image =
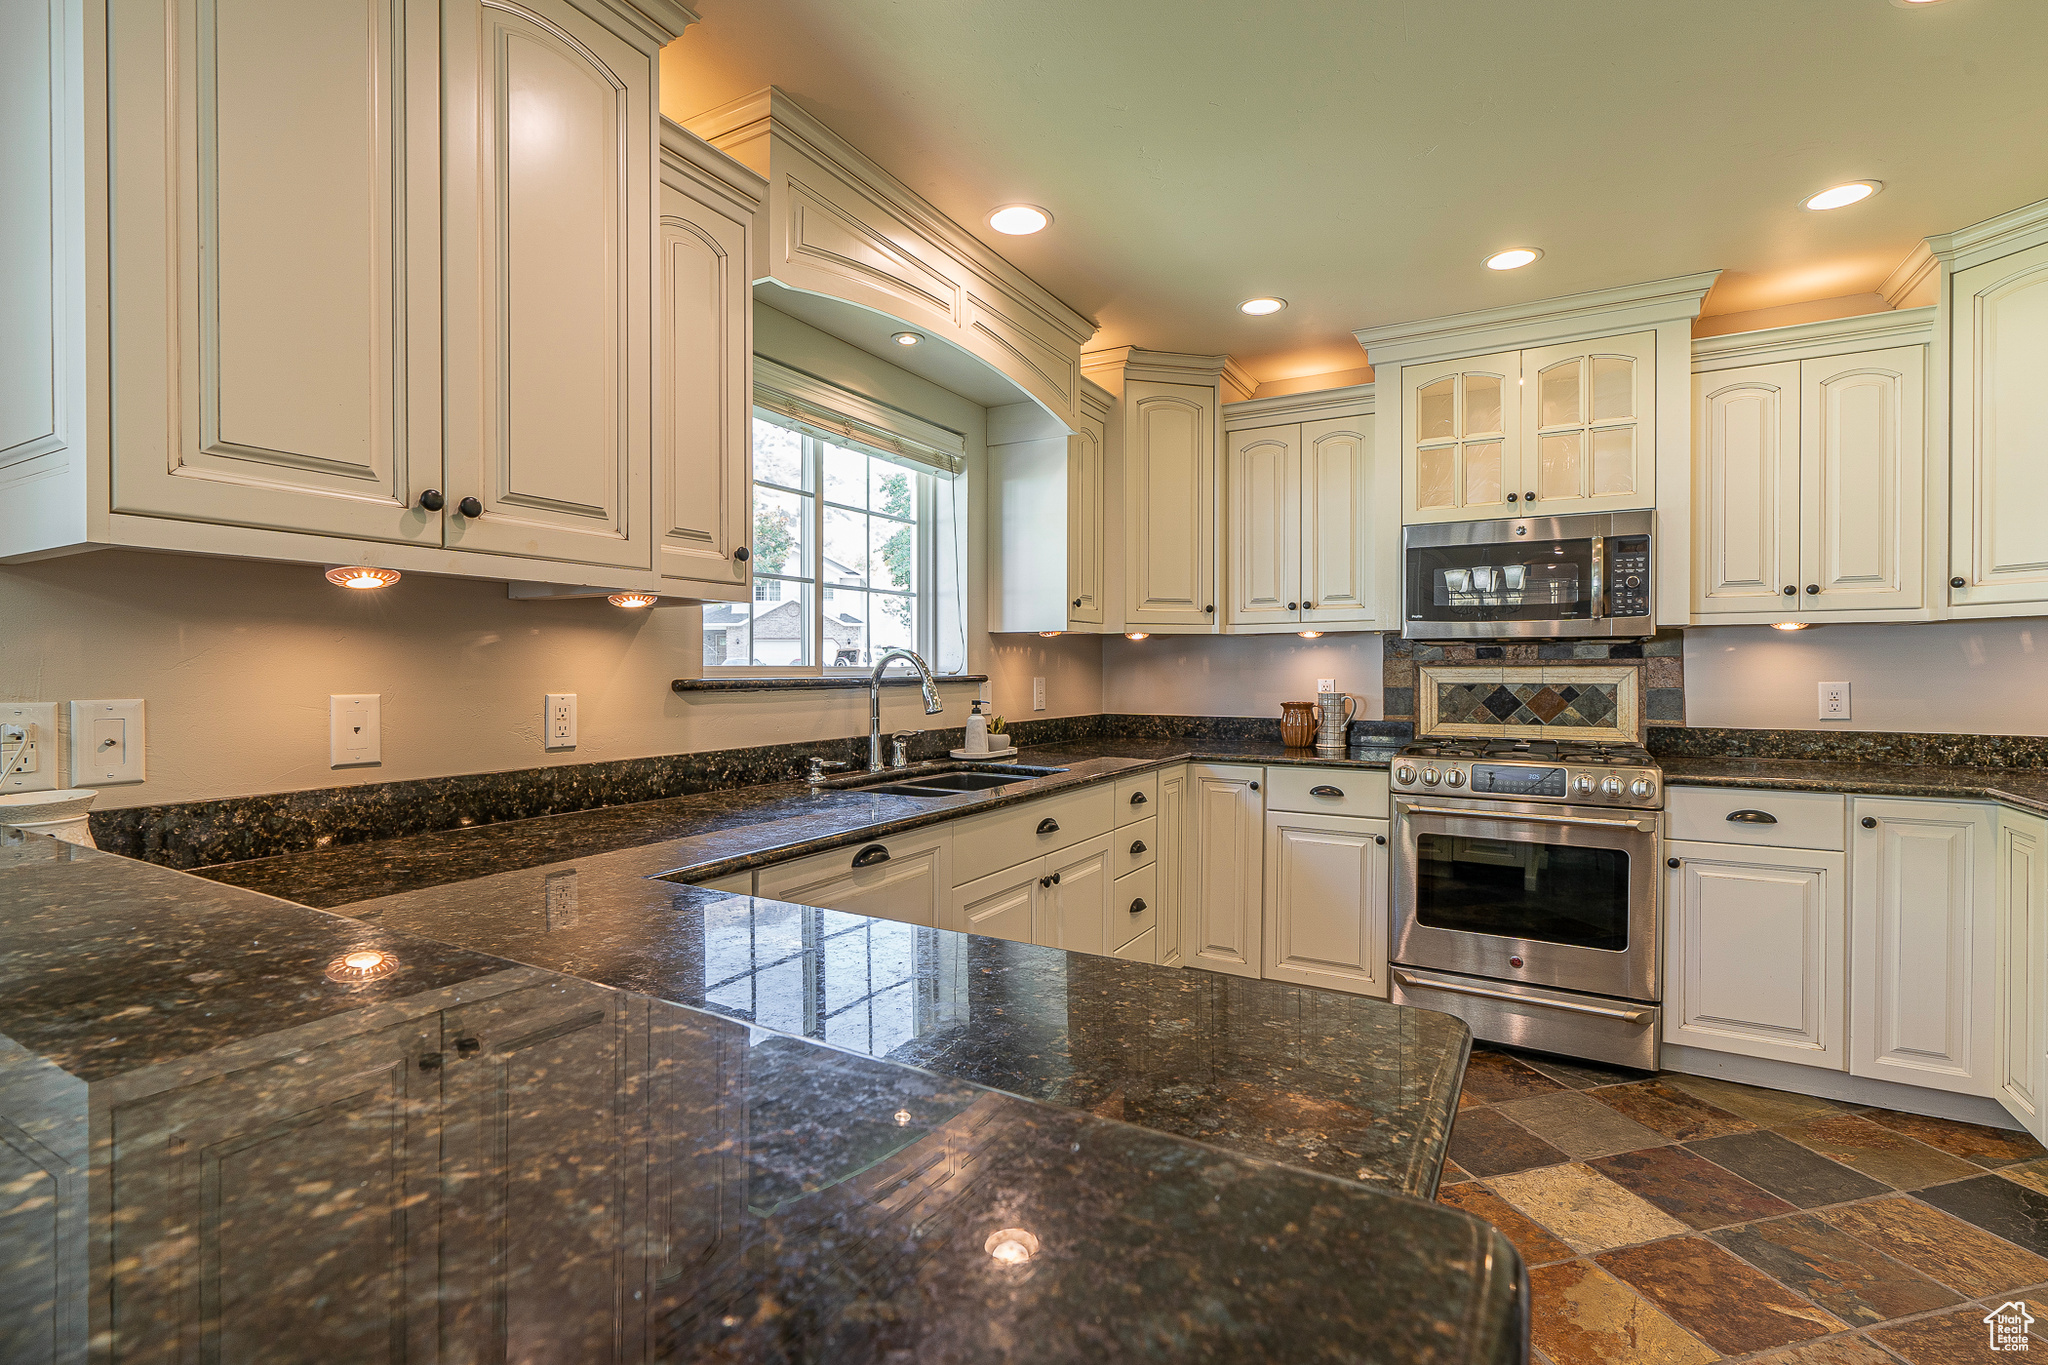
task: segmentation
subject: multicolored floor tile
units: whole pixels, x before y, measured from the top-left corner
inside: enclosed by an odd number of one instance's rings
[[[1852,1325],[1870,1325],[1954,1305],[1963,1297],[1812,1214],[1801,1214],[1714,1233],[1714,1240]]]
[[[1975,1124],[1879,1109],[1862,1110],[1863,1118],[1982,1167],[1995,1168],[2048,1156],[2048,1151],[2027,1133],[1993,1128]]]
[[[1897,1365],[1897,1359],[1863,1337],[1838,1337],[1754,1358],[1754,1365]]]
[[[1598,1267],[1579,1260],[1531,1270],[1533,1344],[1557,1365],[1704,1365],[1719,1358],[1719,1353],[1686,1331],[1644,1297]]]
[[[1845,1330],[1847,1325],[1705,1238],[1696,1236],[1663,1241],[1597,1256],[1598,1264],[1648,1297],[1677,1322],[1726,1355],[1742,1355],[1784,1346]]]
[[[1748,1131],[1756,1127],[1755,1123],[1715,1106],[1670,1083],[1658,1079],[1626,1085],[1602,1088],[1590,1093],[1609,1106],[1670,1139],[1688,1141]]]
[[[1567,1164],[1491,1178],[1486,1183],[1519,1210],[1551,1230],[1580,1253],[1592,1252],[1690,1232],[1684,1224],[1582,1164]]]
[[[1668,1140],[1583,1092],[1564,1091],[1498,1105],[1496,1109],[1574,1159],[1603,1156],[1657,1145]]]
[[[1681,1146],[1663,1146],[1597,1158],[1587,1163],[1604,1176],[1695,1229],[1711,1229],[1792,1212],[1795,1206]]]
[[[1451,1159],[1475,1176],[1486,1177],[1555,1164],[1567,1159],[1562,1152],[1539,1139],[1496,1110],[1481,1108],[1461,1111],[1456,1116],[1448,1148]]]
[[[1475,1051],[1470,1058],[1464,1079],[1463,1094],[1473,1096],[1486,1103],[1499,1103],[1554,1092],[1566,1087],[1516,1058],[1503,1053]]]
[[[1978,1174],[1981,1168],[1895,1132],[1858,1115],[1843,1114],[1788,1126],[1780,1131],[1794,1141],[1898,1189],[1908,1190]]]
[[[1913,1365],[1980,1365],[2000,1357],[1991,1353],[1989,1347],[1990,1329],[1983,1320],[1988,1310],[1980,1305],[1953,1313],[1871,1330],[1870,1337]]]
[[[1532,1267],[1570,1258],[1575,1254],[1572,1248],[1521,1213],[1485,1186],[1474,1182],[1448,1188],[1439,1193],[1438,1202],[1475,1216],[1490,1224],[1512,1243],[1528,1265]]]
[[[1691,1076],[1672,1073],[1660,1078],[1669,1084],[1692,1094],[1706,1103],[1765,1127],[1775,1127],[1844,1112],[1845,1107],[1831,1100],[1766,1089],[1713,1078]]]
[[[1687,1144],[1687,1149],[1731,1171],[1798,1208],[1812,1208],[1885,1194],[1891,1188],[1772,1131],[1757,1131]]]
[[[1989,1175],[1919,1191],[1919,1197],[1932,1205],[2039,1255],[2048,1256],[2048,1195],[2014,1182]]]
[[[1911,1198],[1897,1197],[1837,1207],[1819,1215],[1831,1225],[1965,1295],[1977,1297],[2048,1282],[2048,1260]]]

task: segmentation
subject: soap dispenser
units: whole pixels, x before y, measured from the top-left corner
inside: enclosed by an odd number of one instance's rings
[[[985,755],[989,749],[989,735],[987,718],[983,710],[984,703],[978,698],[972,702],[971,712],[965,724],[965,752],[971,755]]]

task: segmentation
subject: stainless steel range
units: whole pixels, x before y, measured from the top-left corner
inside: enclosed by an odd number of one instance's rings
[[[1432,739],[1410,743],[1391,763],[1395,834],[1393,885],[1393,999],[1458,1015],[1481,1039],[1646,1069],[1655,1067],[1660,1018],[1659,813],[1663,804],[1662,773],[1646,750],[1630,745],[1560,741]]]

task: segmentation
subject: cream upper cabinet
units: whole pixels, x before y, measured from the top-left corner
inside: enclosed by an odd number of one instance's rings
[[[1211,387],[1130,379],[1123,390],[1123,493],[1124,621],[1130,625],[1209,629],[1216,623],[1215,538],[1215,446],[1217,422],[1216,390]]]
[[[1799,573],[1799,455],[1800,365],[1792,361],[1694,376],[1696,563],[1693,579],[1695,616],[1797,610],[1795,581]]]
[[[1301,429],[1302,624],[1322,627],[1375,624],[1377,619],[1373,567],[1372,471],[1375,416],[1367,414],[1303,422]]]
[[[492,3],[457,0],[444,26],[447,127],[447,491],[452,501],[476,497],[482,515],[449,518],[450,547],[622,568],[650,568],[650,382],[655,70],[653,60],[562,0]]]
[[[433,4],[362,0],[284,6],[265,0],[116,0],[107,13],[111,217],[112,508],[114,513],[388,541],[441,542],[441,516],[413,509],[417,492],[441,484],[440,142],[439,8]]]
[[[1695,456],[1693,615],[1700,621],[1764,621],[1798,617],[1883,620],[1918,617],[1925,607],[1928,560],[1925,345],[1915,344],[1702,372],[1694,376]]]
[[[1084,397],[1075,429],[1068,439],[1067,614],[1069,625],[1076,628],[1100,627],[1105,623],[1104,522],[1105,420]]]
[[[1950,282],[1951,438],[1951,605],[1957,615],[2007,615],[2010,607],[2048,604],[2048,442],[2048,242],[1957,271]]]
[[[1521,352],[1512,351],[1401,368],[1404,523],[1452,521],[1507,515],[1510,488],[1521,481]]]
[[[660,575],[741,596],[750,580],[752,300],[750,266],[752,221],[766,185],[754,174],[664,119],[662,135],[657,295],[658,397],[654,469],[656,531]]]
[[[1995,812],[1992,806],[1927,801],[1857,798],[1851,802],[1850,1069],[1852,1074],[1985,1097],[1996,1095],[1996,971]]]
[[[1296,629],[1301,618],[1302,530],[1301,427],[1297,424],[1228,433],[1226,457],[1228,628],[1274,623]]]
[[[1640,333],[1533,349],[1521,352],[1522,424],[1520,488],[1522,511],[1527,516],[1533,503],[1543,516],[1654,508],[1655,504],[1655,333]]]

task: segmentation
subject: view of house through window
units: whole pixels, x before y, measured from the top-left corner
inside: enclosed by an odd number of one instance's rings
[[[757,416],[753,425],[754,517],[752,602],[707,604],[704,617],[704,662],[707,667],[750,667],[792,672],[871,667],[876,654],[898,644],[931,657],[932,476],[845,445],[782,427]]]

